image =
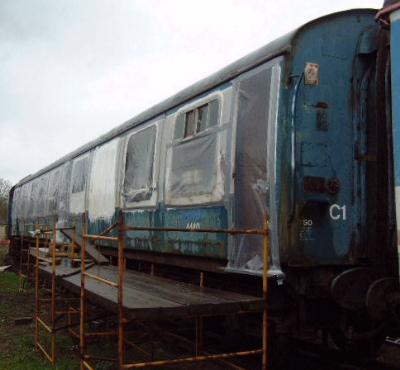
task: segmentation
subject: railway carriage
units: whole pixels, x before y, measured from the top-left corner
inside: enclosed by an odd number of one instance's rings
[[[398,274],[390,104],[391,91],[388,58],[388,32],[375,22],[376,10],[358,9],[329,15],[311,22],[276,40],[166,100],[18,183],[11,191],[9,217],[10,233],[14,249],[20,248],[21,237],[27,243],[35,226],[28,226],[28,220],[43,219],[49,223],[56,215],[58,226],[66,226],[77,216],[77,232],[81,233],[81,214],[85,214],[89,234],[98,234],[116,221],[118,212],[123,211],[126,225],[156,227],[161,229],[126,232],[125,254],[130,260],[211,272],[228,281],[234,277],[256,286],[260,284],[263,266],[263,244],[261,236],[213,234],[212,229],[262,229],[266,211],[269,218],[269,271],[271,294],[269,300],[270,318],[282,333],[299,336],[307,325],[329,329],[338,346],[362,355],[382,339],[387,318],[388,302],[379,298],[379,292],[392,288]],[[161,230],[164,228],[210,229],[208,233],[189,233]],[[116,256],[115,245],[99,241],[102,253]]]

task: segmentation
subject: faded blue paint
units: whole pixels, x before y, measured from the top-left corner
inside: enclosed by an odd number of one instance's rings
[[[125,238],[125,247],[128,249],[136,249],[150,251],[162,252],[162,248],[159,242],[158,243],[156,238],[159,233],[143,230],[136,231],[127,231]],[[155,210],[143,210],[137,211],[128,211],[124,212],[124,221],[125,225],[130,226],[153,227],[160,227],[161,225],[158,219],[159,211]]]
[[[162,253],[169,253],[182,255],[220,258],[225,259],[227,255],[226,249],[227,241],[227,236],[223,234],[187,232],[134,230],[126,232],[126,236],[125,241],[127,249],[132,249]],[[227,213],[224,207],[220,206],[195,208],[173,209],[166,209],[161,203],[157,209],[124,211],[124,221],[127,226],[156,227],[167,228],[200,228],[219,229],[227,227]]]
[[[167,252],[187,255],[220,258],[225,259],[227,256],[227,235],[223,234],[210,233],[182,232],[175,232],[171,231],[165,233],[165,238],[166,243],[165,247]],[[227,228],[227,213],[225,207],[221,206],[208,207],[173,209],[165,209],[163,217],[164,221],[165,228],[173,228],[222,229]]]
[[[109,219],[104,219],[100,218],[93,221],[90,220],[90,215],[87,210],[87,224],[86,226],[87,230],[87,234],[94,235],[99,235],[105,230],[110,227],[113,223],[115,223],[118,217],[118,213],[116,210],[111,220]],[[101,241],[96,241],[96,244],[103,245],[110,245],[117,247],[117,242]],[[117,229],[116,231],[115,227],[113,230],[109,232],[106,236],[118,237]],[[77,233],[80,227],[82,228],[81,222],[78,222],[77,229]]]
[[[327,20],[307,26],[300,32],[292,50],[290,72],[294,76],[291,85],[293,97],[289,100],[295,101],[293,128],[295,133],[294,146],[294,204],[292,205],[294,216],[292,228],[296,234],[295,244],[288,259],[303,264],[336,264],[351,263],[352,251],[361,238],[359,225],[363,223],[362,216],[367,211],[360,208],[365,205],[360,188],[363,178],[358,176],[357,168],[359,166],[354,157],[355,143],[359,140],[356,125],[359,105],[352,106],[353,87],[352,80],[360,35],[365,29],[374,25],[374,13],[360,13]],[[332,195],[324,189],[320,191],[305,191],[303,179],[308,178],[339,179],[341,190]],[[306,62],[318,64],[318,85],[305,84],[305,72]],[[376,33],[368,32],[361,44],[364,52],[376,49]],[[298,90],[294,89],[297,83]]]

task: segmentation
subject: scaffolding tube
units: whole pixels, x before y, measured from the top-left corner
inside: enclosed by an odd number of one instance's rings
[[[85,353],[86,337],[96,335],[95,333],[85,333],[85,278],[91,278],[112,286],[118,290],[117,306],[118,326],[117,332],[118,354],[118,370],[127,369],[142,368],[148,366],[158,366],[188,362],[200,362],[208,360],[224,360],[233,357],[245,356],[258,354],[262,354],[262,369],[267,370],[267,322],[268,318],[267,314],[268,272],[268,215],[265,213],[263,230],[218,229],[197,229],[148,227],[128,226],[124,225],[123,216],[123,212],[119,213],[118,221],[99,235],[94,235],[86,234],[86,217],[83,213],[82,228],[82,256],[85,256],[85,240],[104,240],[118,242],[118,283],[112,282],[106,279],[87,273],[84,264],[82,264],[81,279],[81,321],[80,334],[81,356],[81,370],[88,369],[93,369],[87,360],[93,359],[107,361],[97,356],[91,356]],[[123,279],[125,264],[124,253],[124,233],[131,230],[167,231],[192,232],[205,232],[239,234],[254,234],[263,235],[263,260],[264,264],[263,271],[263,298],[265,301],[262,317],[262,348],[257,350],[243,351],[219,354],[205,354],[201,355],[198,353],[204,353],[202,348],[203,334],[202,316],[198,314],[196,322],[196,341],[195,345],[196,355],[193,357],[156,361],[152,360],[138,363],[124,363],[124,343],[131,343],[124,339],[124,324],[130,321],[124,318],[123,309]],[[106,237],[105,235],[116,227],[118,230],[118,237]],[[200,287],[204,287],[204,274],[200,273]],[[102,333],[97,335],[108,335]],[[235,365],[231,364],[236,369]]]
[[[73,301],[77,302],[80,298],[69,298],[63,297],[62,301],[69,301],[69,310],[57,311],[56,306],[57,302],[60,301],[57,297],[56,257],[64,257],[69,255],[65,253],[57,253],[56,249],[57,243],[57,235],[56,218],[54,215],[53,220],[53,229],[44,231],[42,229],[38,219],[35,235],[36,239],[36,253],[35,257],[36,261],[35,290],[35,340],[36,346],[52,364],[55,364],[57,359],[56,354],[56,332],[67,328],[70,333],[74,332],[70,330],[72,323],[71,315],[76,315],[76,310],[70,305]],[[50,291],[50,298],[42,298],[41,295],[42,288],[40,282],[40,264],[44,262],[51,265]],[[46,246],[48,242],[48,235],[52,235],[52,241],[51,258],[45,258],[40,255],[40,234],[45,235]],[[47,323],[45,319],[41,317],[42,311],[41,303],[47,303],[50,307],[50,324]],[[46,333],[50,334],[51,340],[50,351],[42,341],[40,336],[41,332],[40,328],[43,328]],[[61,328],[57,328],[56,323],[61,316],[68,316],[68,324]],[[74,238],[71,243],[74,244]]]

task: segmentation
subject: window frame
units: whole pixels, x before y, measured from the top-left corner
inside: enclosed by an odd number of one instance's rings
[[[149,207],[155,207],[159,190],[157,184],[158,184],[157,177],[159,167],[160,135],[162,129],[160,123],[163,123],[163,118],[149,123],[130,132],[126,135],[123,142],[122,157],[120,188],[120,200],[121,208],[125,209]],[[145,193],[151,191],[151,196],[147,199],[142,199],[131,201],[127,200],[124,194],[124,190],[126,174],[126,163],[129,143],[132,137],[151,128],[155,128],[153,148],[153,156],[151,172],[151,187],[140,189],[136,189],[136,194]]]
[[[71,162],[71,167],[69,188],[68,192],[69,200],[69,206],[68,204],[69,213],[76,214],[85,212],[86,206],[86,194],[88,189],[91,167],[91,152],[87,152],[75,158]],[[83,190],[77,192],[73,192],[74,182],[74,170],[76,163],[81,161],[86,161],[86,169],[84,166],[83,170],[85,173],[84,179],[85,181]]]
[[[199,140],[207,145],[205,141],[211,142],[207,138],[211,139],[211,137],[215,137],[215,155],[214,162],[218,167],[221,162],[221,132],[226,129],[225,123],[223,122],[224,102],[224,95],[222,91],[218,90],[211,93],[184,106],[176,112],[171,123],[171,133],[170,140],[167,141],[165,188],[164,200],[167,207],[179,207],[192,206],[202,204],[219,204],[224,200],[225,188],[223,184],[223,175],[221,170],[218,171],[213,179],[214,183],[218,185],[218,191],[200,193],[194,192],[189,195],[179,196],[175,196],[173,188],[175,183],[173,179],[173,174],[174,152],[178,149],[196,142]],[[204,130],[195,133],[194,135],[185,137],[181,136],[177,137],[176,132],[180,117],[191,111],[201,108],[208,104],[208,113],[213,109],[209,109],[216,100],[218,109],[216,115],[214,108],[215,120],[215,124],[211,125],[207,124]]]
[[[221,126],[222,100],[219,93],[214,93],[203,99],[199,100],[178,110],[174,118],[173,131],[173,142],[177,142],[190,139],[202,133],[216,128]],[[207,116],[204,129],[200,130],[201,124],[201,117],[199,120],[199,111],[205,107],[207,107]],[[218,104],[218,110],[216,115],[215,124],[211,125],[210,122],[212,118],[211,115],[213,110],[211,105],[216,101]],[[193,122],[188,122],[188,117],[193,117]],[[183,127],[178,128],[178,125],[183,125]],[[188,134],[188,128],[191,128],[190,132]],[[178,130],[182,131],[179,134]]]
[[[88,174],[89,170],[88,168],[89,160],[89,156],[90,155],[86,154],[85,155],[74,159],[72,167],[71,176],[70,194],[78,194],[86,191],[87,186],[88,182]],[[83,174],[83,176],[82,177],[74,176],[74,170],[76,170]],[[74,191],[74,189],[75,185],[79,185],[78,190]],[[80,181],[75,181],[80,178]],[[78,164],[80,168],[76,168],[78,167]]]

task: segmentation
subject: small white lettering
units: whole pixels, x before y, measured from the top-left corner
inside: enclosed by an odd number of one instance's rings
[[[186,228],[189,229],[200,229],[200,223],[190,222],[192,223],[187,223]]]
[[[303,226],[311,227],[313,225],[313,221],[309,219],[303,219]]]

